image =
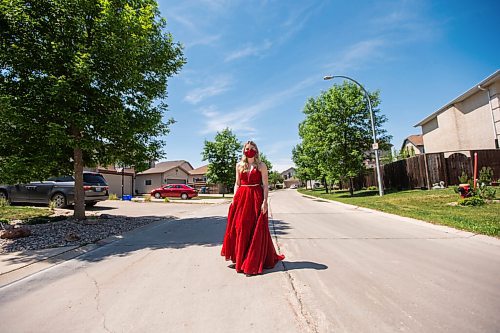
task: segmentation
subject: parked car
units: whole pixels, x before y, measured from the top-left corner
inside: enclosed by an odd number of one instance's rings
[[[45,181],[32,182],[28,184],[4,185],[0,185],[0,197],[5,199],[12,203],[30,203],[49,204],[52,200],[55,204],[55,207],[62,208],[74,204],[74,180],[73,176],[64,176],[60,177],[54,177],[50,178]],[[100,201],[107,200],[109,195],[108,192],[109,188],[104,178],[101,174],[94,172],[83,172],[83,181],[85,197],[85,202],[86,206],[93,206]]]
[[[152,196],[158,199],[168,197],[179,197],[183,199],[190,199],[194,197],[198,196],[198,192],[190,186],[182,184],[167,184],[159,188],[154,189],[150,192],[151,196]]]
[[[298,187],[298,185],[296,184],[292,184],[290,187],[290,189],[297,189]]]

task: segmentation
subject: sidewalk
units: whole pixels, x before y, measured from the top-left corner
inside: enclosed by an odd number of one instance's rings
[[[33,251],[12,252],[4,254],[0,254],[0,288],[26,277],[56,265],[64,261],[74,258],[100,246],[104,244],[95,243],[82,246],[71,246],[55,248],[51,248]]]

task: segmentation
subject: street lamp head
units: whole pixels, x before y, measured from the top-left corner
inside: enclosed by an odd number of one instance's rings
[[[329,76],[324,76],[323,80],[324,79],[325,80],[329,80],[334,78],[334,76],[327,75]]]

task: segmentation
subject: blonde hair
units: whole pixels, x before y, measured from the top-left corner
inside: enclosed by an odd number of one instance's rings
[[[242,152],[242,156],[240,161],[238,164],[238,170],[240,173],[243,172],[248,172],[250,168],[250,166],[247,158],[244,153],[247,145],[251,145],[255,148],[256,152],[253,165],[257,167],[256,168],[260,170],[260,164],[261,162],[259,154],[259,150],[257,146],[254,141],[248,140],[243,146]]]

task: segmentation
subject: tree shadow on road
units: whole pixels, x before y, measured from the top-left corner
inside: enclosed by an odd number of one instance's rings
[[[144,249],[181,249],[193,246],[204,246],[208,247],[221,246],[225,232],[227,220],[227,216],[215,216],[184,218],[149,216],[136,217],[114,216],[113,218],[123,219],[130,224],[139,223],[145,219],[150,219],[151,223],[141,227],[125,232],[121,235],[117,232],[104,237],[110,237],[103,241],[93,241],[86,244],[95,242],[99,245],[103,245],[82,255],[83,248],[72,250],[67,247],[83,245],[81,241],[69,242],[60,245],[66,246],[57,251],[52,251],[56,248],[34,251],[21,251],[16,255],[4,259],[5,264],[28,264],[35,261],[44,260],[50,263],[56,263],[61,262],[61,252],[75,251],[75,255],[65,254],[63,258],[74,257],[75,261],[98,262],[112,256],[123,257]],[[75,233],[82,235],[94,228],[112,229],[103,225],[111,220],[99,220],[91,225],[80,224],[74,225],[79,228]],[[285,235],[290,228],[286,222],[274,220],[270,224],[271,235]],[[68,232],[64,231],[55,237],[63,239]],[[45,237],[41,233],[40,237]]]

